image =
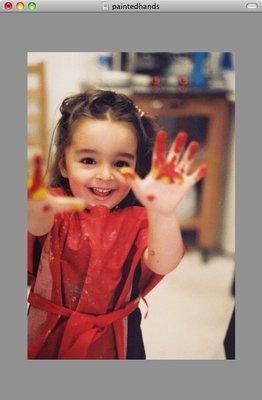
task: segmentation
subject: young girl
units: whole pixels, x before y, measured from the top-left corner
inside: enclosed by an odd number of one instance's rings
[[[192,186],[206,174],[206,166],[202,165],[194,173],[188,174],[199,145],[192,141],[184,152],[186,134],[182,132],[178,134],[171,148],[167,154],[167,135],[163,132],[158,132],[155,140],[155,128],[152,120],[136,107],[128,97],[109,91],[90,91],[63,100],[60,110],[62,115],[57,126],[56,149],[49,188],[45,189],[42,184],[41,171],[41,157],[36,157],[33,181],[28,190],[29,204],[28,220],[29,240],[29,271],[36,276],[29,296],[28,335],[28,359],[144,359],[145,355],[140,326],[141,316],[138,306],[139,301],[168,273],[178,265],[183,255],[183,245],[176,213],[177,206]],[[155,143],[150,171],[150,150],[153,139]]]

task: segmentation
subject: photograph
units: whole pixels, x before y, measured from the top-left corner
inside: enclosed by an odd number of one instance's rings
[[[27,359],[34,360],[235,360],[235,91],[236,55],[232,52],[122,52],[27,52],[27,197],[28,201],[27,238]]]

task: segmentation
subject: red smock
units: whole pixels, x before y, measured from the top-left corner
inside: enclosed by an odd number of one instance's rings
[[[53,227],[45,237],[36,238],[29,234],[28,245],[29,253],[28,257],[29,273],[33,273],[33,248],[35,241],[40,239],[42,245],[41,256],[35,281],[28,299],[30,306],[28,316],[28,359],[125,359],[127,348],[127,329],[128,315],[138,307],[139,299],[144,297],[163,277],[152,272],[142,262],[142,271],[139,283],[140,296],[134,300],[130,301],[134,273],[147,246],[147,219],[146,210],[142,207],[135,206],[113,211],[104,206],[95,206],[91,210],[77,213],[63,213],[56,215]],[[52,194],[65,195],[61,189],[55,189]]]

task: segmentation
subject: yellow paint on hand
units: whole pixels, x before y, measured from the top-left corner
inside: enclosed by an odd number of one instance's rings
[[[184,183],[184,179],[181,175],[181,177],[178,177],[174,179],[174,183],[178,185],[180,185]]]
[[[158,168],[152,168],[151,173],[154,179],[155,177],[155,179],[159,176],[159,172],[160,172]]]
[[[32,187],[33,183],[33,180],[30,176],[27,181],[27,189],[30,189]]]
[[[84,210],[86,207],[84,203],[78,203],[73,206],[73,210],[76,212],[80,212]]]
[[[168,176],[164,176],[160,178],[160,181],[165,184],[170,184],[171,182],[170,178]]]
[[[47,195],[47,191],[46,189],[42,187],[43,188],[41,188],[37,190],[31,195],[31,199],[34,200],[41,201],[46,199]]]

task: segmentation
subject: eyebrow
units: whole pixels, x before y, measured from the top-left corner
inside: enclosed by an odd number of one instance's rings
[[[76,149],[76,154],[79,155],[89,153],[94,154],[98,154],[98,152],[96,150],[85,148],[77,150]],[[121,152],[116,154],[116,157],[123,157],[127,158],[134,161],[135,157],[133,154],[125,152]]]

